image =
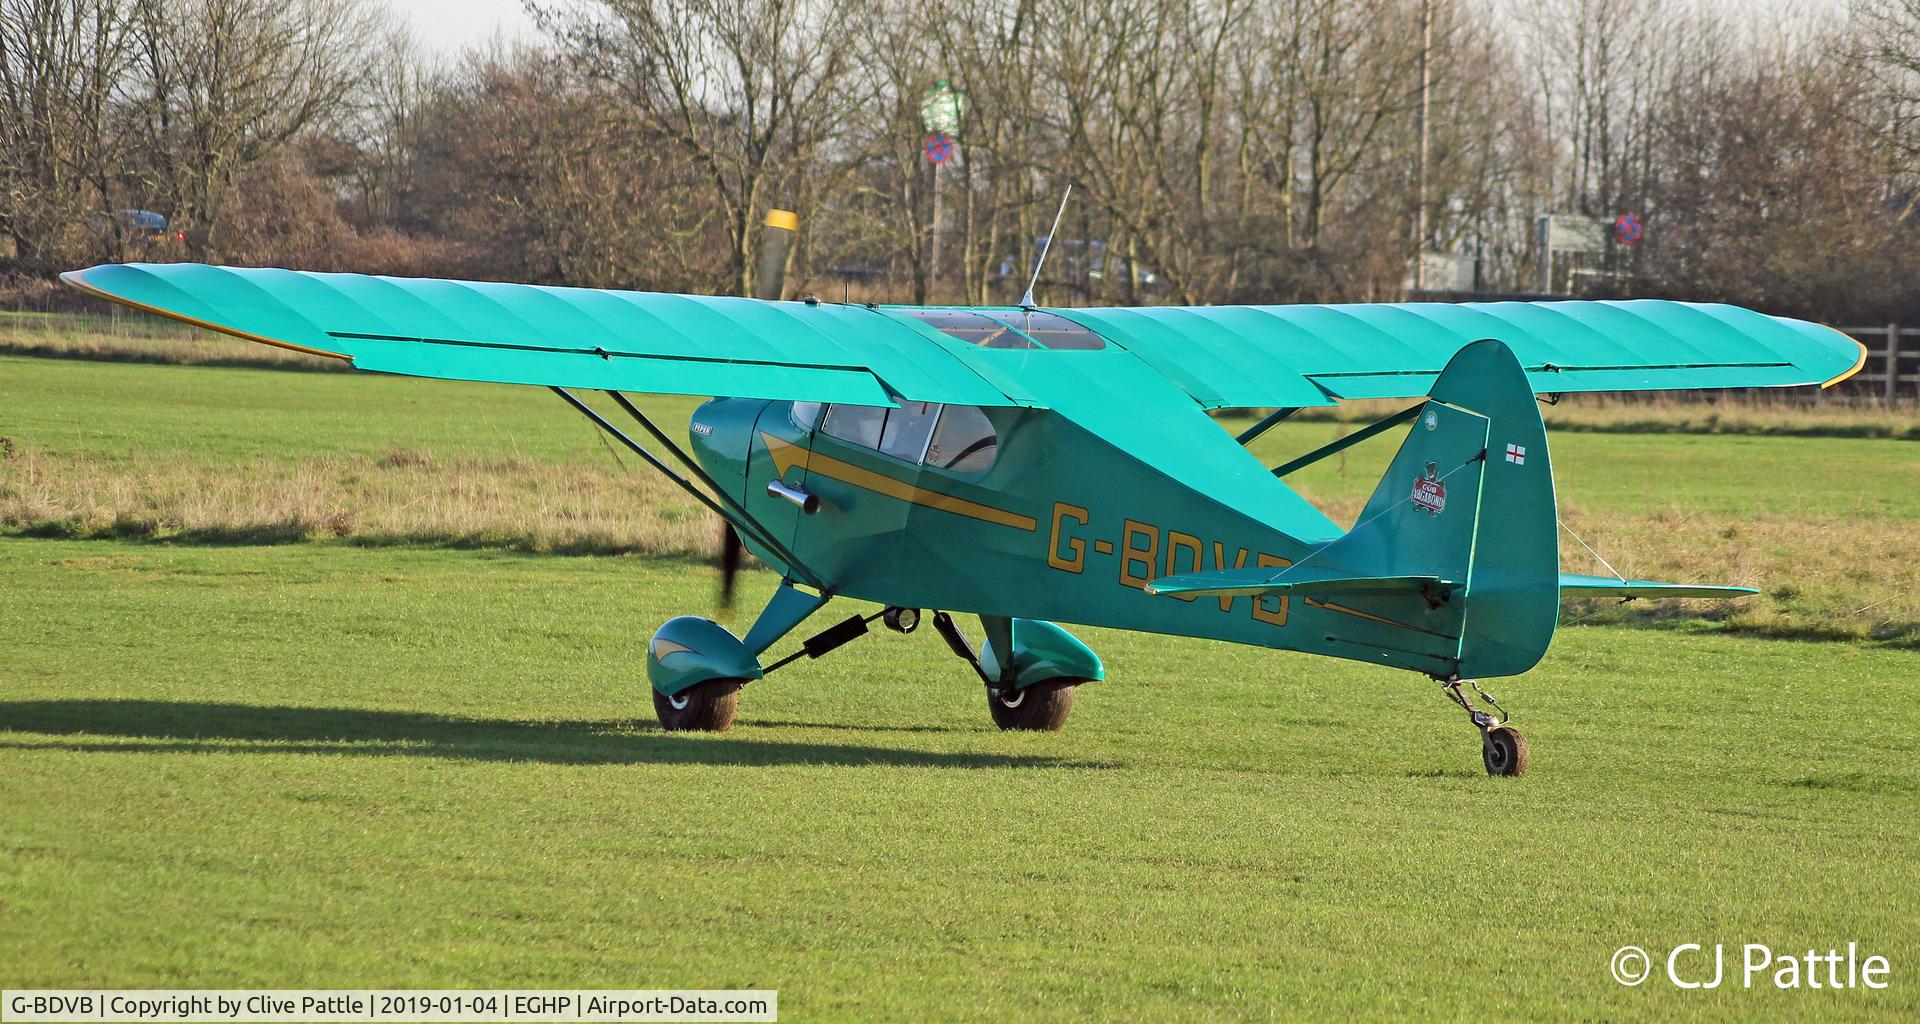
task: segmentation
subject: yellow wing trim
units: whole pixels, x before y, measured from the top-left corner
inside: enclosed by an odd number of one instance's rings
[[[1853,366],[1844,372],[1820,385],[1822,389],[1829,388],[1844,381],[1860,372],[1864,366],[1868,355],[1868,351],[1865,345],[1849,335],[1829,327],[1828,329],[1854,343],[1858,349],[1858,355]]]

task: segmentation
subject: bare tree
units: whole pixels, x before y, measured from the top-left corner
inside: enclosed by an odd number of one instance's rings
[[[120,0],[0,0],[0,237],[9,237],[20,264],[35,270],[52,270],[90,255],[115,258],[124,252],[120,221],[114,215],[118,166],[109,132],[112,100],[128,65],[131,49],[128,14]]]
[[[441,91],[444,68],[420,45],[407,25],[393,25],[372,55],[373,61],[356,105],[356,116],[341,126],[342,140],[355,149],[349,170],[355,180],[356,219],[361,223],[414,227],[405,200],[413,190],[415,161],[430,100]]]
[[[222,249],[218,229],[232,186],[246,168],[287,145],[302,133],[345,113],[375,66],[371,56],[384,33],[386,13],[362,0],[133,0],[139,72],[134,84],[133,131],[152,189],[166,200],[178,222],[188,226],[188,249],[196,258],[219,259]]]
[[[968,97],[962,121],[957,220],[964,295],[976,304],[993,301],[993,286],[1012,292],[1025,282],[1031,241],[1052,211],[1047,202],[1065,182],[1057,137],[1050,132],[1042,116],[1041,92],[1045,90],[1037,40],[1048,35],[1044,0],[917,0],[922,20],[937,41],[941,72],[966,88]],[[1003,266],[1018,284],[1000,280]],[[1000,296],[1006,302],[1018,297],[1016,292]]]
[[[713,204],[722,212],[729,240],[730,290],[751,294],[753,254],[763,204],[783,186],[806,173],[839,109],[839,90],[848,69],[848,7],[843,0],[583,0],[564,7],[535,7],[543,22],[559,33],[564,49],[594,75],[617,86],[646,122],[689,153],[706,171]]]

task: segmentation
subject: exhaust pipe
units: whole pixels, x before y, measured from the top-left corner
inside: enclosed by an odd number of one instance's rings
[[[813,515],[819,510],[820,500],[817,496],[801,488],[789,485],[776,478],[768,483],[766,490],[769,495],[789,501],[801,509],[806,515]]]

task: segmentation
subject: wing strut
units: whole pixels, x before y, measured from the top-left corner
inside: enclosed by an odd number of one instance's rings
[[[1273,427],[1301,410],[1297,407],[1281,407],[1236,437],[1236,441],[1244,447]]]
[[[1271,473],[1277,477],[1284,477],[1293,472],[1353,446],[1395,426],[1413,419],[1425,406],[1425,402],[1409,407],[1313,451],[1274,468]]]
[[[565,388],[553,386],[551,390],[681,488],[740,532],[750,534],[778,557],[808,585],[825,592],[826,583],[802,563],[743,507],[721,488],[647,417],[621,393],[611,390],[605,392],[675,456],[686,469],[713,491],[712,498],[674,469],[608,421]]]

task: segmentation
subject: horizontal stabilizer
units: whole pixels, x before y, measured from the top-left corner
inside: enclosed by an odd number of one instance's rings
[[[1559,576],[1561,597],[1578,596],[1618,596],[1629,599],[1640,598],[1734,598],[1758,594],[1757,590],[1745,587],[1712,585],[1680,584],[1563,573]]]
[[[1149,594],[1174,596],[1281,595],[1293,593],[1323,595],[1373,593],[1428,594],[1438,597],[1463,585],[1431,576],[1354,576],[1349,573],[1302,566],[1280,568],[1242,568],[1166,576],[1148,583],[1145,588]]]

